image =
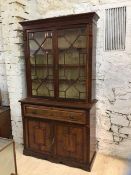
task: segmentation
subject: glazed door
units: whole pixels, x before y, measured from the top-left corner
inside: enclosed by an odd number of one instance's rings
[[[35,97],[47,97],[47,98],[51,97],[67,99],[74,99],[83,100],[87,99],[87,84],[88,86],[87,77],[88,72],[87,67],[87,34],[86,27],[82,27],[80,28],[64,29],[56,31],[42,31],[38,32],[34,31],[28,33],[28,45],[29,47],[27,52],[28,56],[28,63],[30,70],[27,74],[28,75],[27,84],[29,86],[28,90],[30,95]]]
[[[58,60],[59,68],[59,98],[70,99],[74,99],[83,100],[87,98],[86,86],[87,86],[87,38],[86,26],[81,28],[76,28],[60,30],[58,32],[58,55],[59,62]]]
[[[68,158],[79,162],[83,162],[84,160],[84,138],[84,128],[82,127],[73,126],[69,125],[58,124],[57,126],[56,124],[56,155],[66,158]]]
[[[29,93],[31,96],[47,97],[54,97],[54,61],[53,39],[53,32],[51,31],[42,31],[38,32],[34,31],[28,33],[28,45],[29,47],[27,53],[28,51],[28,63],[30,66],[26,69],[30,68],[30,72],[28,69],[28,74],[27,74],[29,79],[27,81],[27,86],[29,83]]]
[[[41,121],[30,119],[28,121],[28,134],[29,148],[34,151],[40,152],[48,154],[52,152],[54,140],[53,135],[52,124],[51,124],[47,122]]]

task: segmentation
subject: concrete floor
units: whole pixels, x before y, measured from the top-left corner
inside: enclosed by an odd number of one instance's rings
[[[91,172],[87,172],[83,170],[76,168],[69,167],[64,165],[52,163],[48,161],[44,160],[37,159],[29,156],[24,156],[22,153],[22,149],[24,148],[20,145],[17,145],[16,147],[17,165],[18,171],[18,175],[126,175],[127,173],[127,161],[104,155],[97,153],[97,155]]]

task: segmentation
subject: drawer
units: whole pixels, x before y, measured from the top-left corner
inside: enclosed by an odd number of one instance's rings
[[[39,106],[28,105],[24,105],[24,114],[25,116],[29,116],[41,118],[51,119],[55,120],[66,121],[75,123],[84,124],[86,123],[86,112],[83,110],[76,110],[64,109],[51,107]]]

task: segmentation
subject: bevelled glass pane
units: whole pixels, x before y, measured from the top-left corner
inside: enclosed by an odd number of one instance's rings
[[[86,30],[83,28],[77,28],[73,29],[59,30],[58,35],[58,39],[59,59],[59,97],[61,98],[74,99],[86,99],[86,71],[87,73],[86,61],[87,57],[86,44],[87,37],[86,36]]]
[[[54,81],[53,68],[54,60],[52,48],[52,32],[50,31],[48,32],[40,32],[30,33],[29,36],[30,55],[31,71],[32,89],[32,95],[35,96],[42,96],[53,97],[54,95]]]

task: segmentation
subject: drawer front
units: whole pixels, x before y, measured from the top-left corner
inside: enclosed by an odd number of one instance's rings
[[[66,121],[75,123],[84,124],[86,123],[86,112],[84,111],[78,110],[74,110],[64,109],[54,108],[42,106],[25,105],[24,106],[24,115],[27,116],[37,117],[50,119],[57,120]]]

